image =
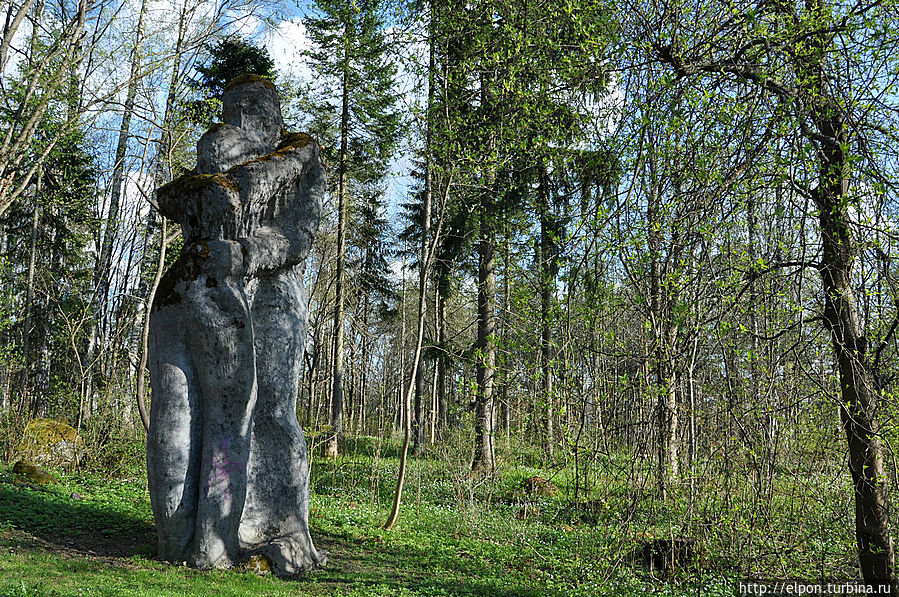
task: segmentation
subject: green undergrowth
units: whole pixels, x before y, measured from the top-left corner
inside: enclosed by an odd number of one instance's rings
[[[203,572],[155,561],[155,537],[143,473],[135,467],[123,479],[52,470],[60,483],[43,489],[17,483],[9,465],[0,466],[0,596],[15,595],[393,595],[589,596],[598,595],[733,595],[734,579],[751,574],[762,576],[853,576],[854,559],[844,526],[827,523],[845,515],[834,496],[845,490],[838,477],[829,484],[820,479],[774,488],[766,510],[759,510],[758,496],[724,487],[690,499],[683,492],[664,502],[652,497],[652,488],[640,485],[640,476],[651,472],[624,462],[598,462],[588,492],[574,490],[576,477],[567,463],[545,468],[501,462],[501,476],[472,478],[467,472],[467,459],[439,452],[411,460],[400,521],[392,531],[382,530],[392,498],[399,464],[393,449],[362,438],[356,442],[354,453],[334,461],[313,461],[310,524],[318,547],[329,552],[329,565],[296,580],[287,581],[233,571]],[[694,559],[668,574],[651,573],[640,556],[641,545],[655,537],[695,537],[699,546]],[[553,495],[535,495],[526,490],[528,478],[542,476],[558,490]],[[795,504],[796,496],[812,494],[815,500]]]

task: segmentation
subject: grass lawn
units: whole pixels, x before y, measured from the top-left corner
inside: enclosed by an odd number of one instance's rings
[[[397,466],[396,458],[357,456],[314,465],[310,520],[316,545],[330,553],[327,567],[289,581],[237,571],[199,571],[154,560],[155,536],[144,477],[138,469],[132,477],[115,479],[55,471],[59,482],[42,491],[17,483],[9,466],[0,466],[0,595],[201,595],[228,596],[331,595],[386,596],[409,595],[574,596],[613,595],[733,595],[734,570],[706,563],[664,579],[652,574],[636,554],[637,540],[612,507],[586,525],[566,514],[561,496],[522,495],[521,480],[538,469],[512,469],[489,482],[446,473],[445,465],[432,460],[414,460],[399,525],[390,532],[383,531]]]

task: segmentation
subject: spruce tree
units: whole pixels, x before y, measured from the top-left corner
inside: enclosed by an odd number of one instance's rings
[[[207,63],[198,65],[196,69],[200,76],[196,79],[188,82],[195,98],[187,103],[189,119],[203,129],[209,126],[221,111],[221,98],[228,83],[238,76],[248,74],[259,75],[273,81],[278,77],[273,61],[265,47],[256,45],[236,34],[223,36],[217,42],[204,45],[209,57]]]
[[[317,117],[333,119],[333,123],[319,124],[316,128],[322,131],[334,131],[334,137],[319,139],[324,152],[336,166],[337,246],[332,377],[331,420],[332,432],[326,447],[327,456],[337,456],[338,438],[343,432],[344,370],[344,323],[347,294],[345,282],[348,212],[352,200],[381,187],[388,170],[388,163],[398,143],[400,117],[396,107],[397,97],[395,90],[396,68],[390,59],[382,5],[376,0],[316,0],[312,14],[305,19],[306,30],[315,47],[306,53],[315,76],[319,106]]]
[[[475,453],[471,469],[486,472],[494,470],[494,389],[497,377],[497,249],[504,231],[502,224],[531,197],[539,220],[541,257],[537,259],[540,271],[541,321],[540,335],[546,448],[552,446],[552,376],[551,292],[556,274],[553,254],[558,251],[558,235],[551,232],[556,217],[551,208],[551,165],[557,156],[584,142],[584,125],[591,118],[590,103],[606,93],[603,55],[611,36],[605,5],[588,0],[576,6],[555,0],[542,0],[524,5],[513,1],[463,3],[452,1],[439,6],[434,34],[439,38],[442,83],[441,118],[436,131],[437,162],[453,166],[458,198],[470,215],[466,225],[473,233],[478,260],[477,338],[475,344],[477,383],[473,404],[475,412]]]

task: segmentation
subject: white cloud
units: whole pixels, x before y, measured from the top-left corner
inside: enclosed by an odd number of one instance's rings
[[[273,30],[266,41],[266,47],[275,64],[277,70],[284,78],[298,79],[305,82],[311,81],[312,73],[306,61],[302,56],[302,52],[313,45],[307,35],[305,26],[300,18],[295,18],[281,21]]]
[[[393,283],[399,286],[403,286],[405,282],[409,279],[412,274],[410,265],[404,260],[394,260],[388,264],[388,275]]]
[[[263,25],[262,21],[254,14],[245,11],[241,11],[237,13],[239,15],[231,25],[231,32],[239,35],[244,38],[252,38],[262,29]]]

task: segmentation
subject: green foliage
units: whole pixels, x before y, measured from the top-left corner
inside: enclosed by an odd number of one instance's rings
[[[398,94],[395,88],[396,67],[390,56],[391,49],[385,31],[384,14],[379,0],[364,0],[353,2],[342,0],[317,0],[310,15],[304,21],[313,47],[305,52],[316,78],[317,112],[314,118],[317,123],[314,127],[325,154],[332,163],[340,163],[335,152],[340,151],[342,127],[347,135],[346,173],[351,183],[380,189],[390,159],[397,148],[401,115],[397,108]],[[347,103],[347,127],[342,126],[342,106]],[[345,103],[342,93],[348,96]]]
[[[143,477],[110,480],[87,474],[56,473],[57,483],[39,491],[17,485],[12,471],[4,468],[0,473],[0,524],[5,529],[14,529],[39,537],[46,538],[61,535],[77,536],[83,534],[131,537],[145,543],[150,535],[152,520]]]
[[[256,75],[264,77],[274,82],[277,77],[277,72],[273,61],[265,48],[256,45],[237,35],[227,35],[214,44],[206,44],[206,49],[210,56],[209,65],[198,65],[197,70],[201,77],[196,85],[206,91],[210,97],[220,99],[229,82],[241,75]]]
[[[348,225],[348,246],[347,267],[355,280],[360,296],[377,299],[386,304],[394,299],[396,291],[390,277],[387,261],[392,252],[387,240],[389,228],[382,203],[382,190],[369,185],[363,185],[351,206]]]
[[[28,408],[47,414],[54,395],[63,394],[78,384],[73,373],[79,369],[80,362],[76,347],[83,344],[86,332],[85,320],[94,314],[95,307],[92,303],[92,273],[89,249],[93,234],[98,228],[95,206],[99,193],[97,159],[89,150],[90,140],[81,130],[66,130],[69,124],[58,110],[50,110],[44,115],[33,140],[32,151],[37,155],[52,139],[55,144],[44,160],[23,201],[17,203],[0,217],[0,227],[4,229],[6,254],[0,257],[4,261],[21,265],[21,273],[4,282],[2,292],[23,311],[29,296],[27,271],[34,256],[34,267],[31,287],[30,320],[18,316],[5,332],[11,340],[6,346],[17,352],[17,361],[27,367],[15,387],[19,400],[27,393],[29,398]],[[29,354],[23,354],[27,344]],[[23,329],[30,323],[30,330]]]
[[[214,43],[208,43],[204,47],[208,55],[208,63],[197,65],[198,79],[190,81],[191,94],[196,98],[186,104],[189,120],[201,129],[205,129],[218,119],[221,111],[221,98],[228,83],[237,77],[243,75],[256,75],[264,77],[274,82],[278,76],[273,61],[264,47],[260,47],[236,34],[230,34],[223,37]]]

